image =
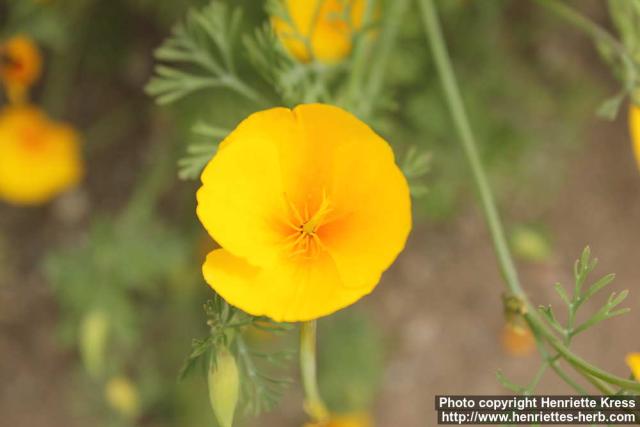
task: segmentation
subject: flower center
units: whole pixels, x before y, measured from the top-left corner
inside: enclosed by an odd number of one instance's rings
[[[45,145],[45,141],[40,130],[33,127],[26,127],[20,130],[20,143],[22,148],[26,151],[35,153],[40,152]]]
[[[323,246],[317,231],[325,221],[327,216],[332,209],[329,200],[324,192],[320,206],[311,215],[307,204],[301,213],[290,201],[289,205],[294,219],[288,224],[293,231],[287,237],[287,242],[286,246],[290,249],[291,256],[296,256],[301,255],[307,258],[313,257]]]

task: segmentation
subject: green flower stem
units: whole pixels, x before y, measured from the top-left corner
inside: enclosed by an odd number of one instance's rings
[[[321,422],[328,419],[329,413],[320,395],[317,379],[316,360],[316,346],[317,324],[315,320],[300,323],[300,362],[302,382],[305,398],[304,406],[307,413],[314,421]]]
[[[432,0],[419,0],[425,27],[449,107],[456,129],[458,133],[477,188],[482,206],[496,252],[501,272],[511,291],[519,298],[524,298],[524,293],[520,285],[514,262],[511,256],[494,199],[486,174],[482,165],[475,140],[466,113],[445,45],[434,6]]]
[[[443,37],[433,0],[418,0],[427,35],[453,120],[458,133],[477,188],[483,210],[497,256],[500,270],[509,290],[522,301],[526,308],[524,316],[534,333],[540,336],[583,376],[592,376],[605,382],[631,390],[640,391],[640,383],[612,375],[589,363],[573,353],[557,338],[538,314],[536,309],[527,298],[520,284],[515,265],[511,256],[491,189],[478,152],[474,136],[471,129],[457,84]]]
[[[559,365],[558,360],[561,357],[558,355],[551,356],[545,347],[545,344],[541,336],[536,335],[536,344],[539,351],[544,361],[543,363],[551,367],[554,372],[567,384],[571,387],[577,392],[582,395],[588,395],[587,391],[580,385],[573,380]]]
[[[586,374],[585,377],[590,383],[602,393],[605,395],[614,395],[616,392],[606,383],[601,380],[590,375]]]
[[[354,103],[360,98],[363,80],[366,73],[367,63],[367,52],[370,45],[370,38],[367,32],[367,28],[369,27],[375,6],[376,0],[366,0],[362,24],[364,30],[360,31],[357,37],[353,53],[352,65],[348,87],[348,101]]]
[[[360,104],[355,111],[362,117],[367,118],[371,113],[372,107],[378,100],[379,93],[382,88],[389,58],[396,41],[403,17],[409,6],[411,0],[395,0],[388,3],[387,8],[384,13],[384,21],[375,50],[375,55],[372,59],[372,63],[370,69],[368,79],[364,88],[364,93],[360,98]]]
[[[608,32],[567,5],[562,2],[555,0],[536,0],[539,4],[555,13],[557,15],[589,35],[594,41],[598,41],[604,43],[616,52],[624,66],[627,76],[626,81],[628,90],[633,89],[633,86],[637,79],[637,70],[633,60],[630,56],[624,45],[622,44]]]

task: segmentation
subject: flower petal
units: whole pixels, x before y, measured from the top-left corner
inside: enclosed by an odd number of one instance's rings
[[[218,249],[210,252],[203,266],[203,274],[208,284],[229,303],[253,315],[265,315],[276,321],[305,321],[330,314],[355,302],[368,292],[361,290],[348,290],[343,287],[334,264],[329,257],[324,257],[311,263],[303,264],[295,264],[288,262],[279,262],[267,268],[254,267],[241,258],[236,257],[224,249]]]
[[[202,175],[202,185],[197,194],[198,205],[196,214],[211,236],[222,246],[234,255],[245,258],[254,265],[270,264],[275,254],[274,247],[282,236],[277,232],[285,221],[286,213],[278,150],[279,141],[296,138],[296,128],[290,110],[283,108],[277,108],[251,115],[238,126],[222,143],[218,152],[206,167]]]
[[[333,211],[329,222],[320,228],[318,234],[334,260],[345,286],[372,288],[376,285],[382,272],[388,268],[404,247],[411,225],[411,212],[409,187],[399,168],[395,163],[393,153],[389,145],[366,125],[350,114],[338,108],[324,105],[302,105],[294,110],[300,120],[311,145],[324,147],[325,156],[317,156],[316,163],[325,162],[331,170],[325,183],[306,184],[312,186],[326,185]]]

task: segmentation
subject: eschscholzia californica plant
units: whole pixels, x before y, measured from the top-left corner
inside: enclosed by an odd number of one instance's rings
[[[407,181],[396,164],[390,145],[354,116],[337,107],[319,104],[307,104],[292,109],[275,108],[255,113],[242,122],[221,144],[217,153],[202,172],[202,185],[197,194],[197,214],[208,232],[223,247],[209,253],[203,268],[204,278],[216,292],[231,304],[253,315],[265,315],[276,321],[306,321],[330,314],[353,303],[373,290],[383,273],[393,262],[404,247],[411,225],[410,197]]]
[[[640,170],[640,107],[632,103],[629,109],[629,125],[631,138],[637,164]]]
[[[0,45],[0,76],[8,98],[13,103],[21,103],[26,101],[28,90],[38,79],[41,75],[42,59],[40,52],[36,44],[28,37],[19,35],[8,39]]]
[[[83,171],[78,134],[70,126],[53,121],[47,117],[45,113],[33,106],[9,106],[0,111],[0,199],[16,205],[36,205],[44,203],[66,190],[76,185],[82,177]]]
[[[627,364],[631,370],[634,377],[637,381],[640,381],[640,353],[632,353],[628,355],[627,354],[626,361]]]
[[[336,415],[332,416],[328,421],[319,423],[308,423],[303,427],[373,427],[373,421],[371,416],[366,413],[351,413],[353,414]]]
[[[272,23],[276,33],[289,52],[297,59],[302,62],[308,62],[315,59],[323,63],[336,63],[348,56],[352,48],[354,33],[360,30],[363,24],[366,0],[283,0],[283,6],[288,15],[288,21],[277,16],[272,18]]]

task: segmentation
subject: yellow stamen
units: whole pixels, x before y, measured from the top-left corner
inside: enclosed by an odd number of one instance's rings
[[[293,233],[289,234],[286,238],[285,248],[289,251],[289,255],[293,257],[303,255],[310,258],[317,253],[318,249],[325,249],[317,233],[319,227],[326,221],[326,217],[332,209],[325,190],[323,191],[322,200],[319,206],[312,215],[310,212],[309,205],[307,202],[301,212],[291,201],[287,200],[289,206],[293,217],[292,220],[287,220],[286,224],[295,230]]]

